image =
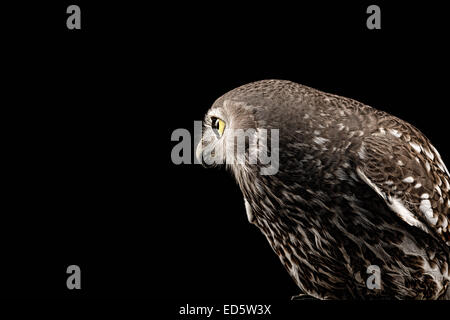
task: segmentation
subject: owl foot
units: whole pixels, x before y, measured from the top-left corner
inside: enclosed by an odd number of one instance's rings
[[[301,294],[293,296],[291,298],[292,301],[305,300],[318,300],[317,298],[307,294]]]

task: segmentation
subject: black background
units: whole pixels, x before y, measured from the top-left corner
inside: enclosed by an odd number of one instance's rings
[[[231,176],[223,169],[207,170],[198,165],[173,165],[170,159],[172,130],[183,127],[193,132],[193,120],[201,120],[213,101],[227,91],[248,82],[270,78],[288,79],[325,91],[353,98],[393,114],[415,125],[431,139],[447,163],[450,151],[447,141],[448,73],[448,27],[444,10],[439,3],[381,2],[298,2],[246,3],[221,2],[205,4],[190,2],[145,5],[137,2],[83,1],[21,2],[3,9],[2,25],[4,62],[2,91],[3,173],[2,211],[0,217],[2,295],[9,297],[96,298],[140,297],[173,302],[205,301],[235,303],[239,301],[286,301],[298,291],[261,233],[247,221],[242,196]],[[82,272],[82,290],[66,289],[66,267],[72,264],[80,265]],[[366,7],[378,3],[382,12],[382,30],[367,30]],[[82,30],[66,29],[66,7],[77,3],[81,8]]]

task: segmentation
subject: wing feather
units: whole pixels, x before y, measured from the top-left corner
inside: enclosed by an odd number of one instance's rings
[[[399,134],[399,130],[391,129],[382,134],[375,134],[365,138],[358,153],[360,160],[357,170],[358,176],[378,194],[395,214],[408,224],[431,234],[450,246],[449,231],[449,210],[450,206],[449,187],[450,178],[446,167],[437,151],[421,133],[414,129],[408,134]]]

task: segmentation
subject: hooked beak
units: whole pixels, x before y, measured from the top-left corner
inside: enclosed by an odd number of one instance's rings
[[[203,144],[203,137],[198,144],[196,148],[195,156],[196,156],[197,163],[201,164],[202,166],[206,168],[210,168],[215,166],[215,164],[211,164],[207,162],[203,161],[205,160]],[[214,156],[215,152],[213,151],[215,150],[211,151],[211,155]],[[208,150],[206,146],[206,150],[208,153]]]

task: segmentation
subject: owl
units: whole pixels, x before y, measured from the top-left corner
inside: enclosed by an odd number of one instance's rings
[[[394,116],[351,99],[327,93],[286,80],[262,80],[238,87],[217,99],[205,116],[201,141],[196,148],[196,156],[207,166],[224,165],[234,177],[242,193],[248,220],[262,232],[299,289],[298,298],[335,299],[450,299],[449,273],[450,247],[449,227],[450,189],[448,171],[437,150],[421,132],[410,124]]]

